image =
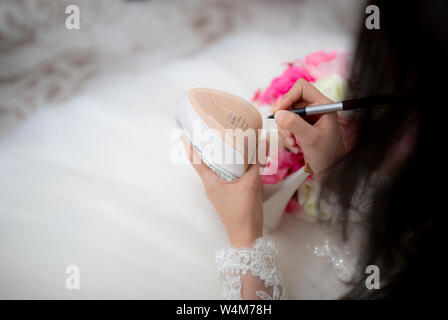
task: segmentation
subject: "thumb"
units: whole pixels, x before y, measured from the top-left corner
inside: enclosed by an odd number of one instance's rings
[[[275,120],[278,125],[282,128],[288,130],[295,135],[302,141],[306,141],[312,137],[315,132],[315,128],[298,115],[292,112],[285,110],[280,110],[275,113]]]

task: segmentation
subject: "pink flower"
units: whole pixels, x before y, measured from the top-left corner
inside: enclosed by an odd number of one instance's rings
[[[327,77],[333,74],[337,74],[346,79],[349,63],[349,55],[346,51],[339,50],[325,51],[321,50],[306,56],[304,60],[299,59],[292,62],[288,63],[286,69],[281,76],[274,78],[268,87],[264,92],[258,88],[251,101],[259,101],[259,105],[269,104],[272,105],[276,103],[280,98],[290,90],[297,80],[302,78],[310,82]]]
[[[274,78],[265,91],[258,89],[254,94],[252,101],[258,101],[260,106],[266,104],[273,105],[279,101],[293,86],[297,80],[302,78],[310,82],[314,82],[317,80],[323,81],[327,78],[335,74],[346,80],[349,64],[349,53],[339,50],[325,51],[321,50],[306,56],[303,60],[299,59],[289,63],[281,76]],[[264,170],[262,177],[263,184],[275,184],[281,182],[291,174],[303,167],[305,163],[303,153],[294,154],[283,148],[282,148],[276,156],[271,156]],[[355,123],[350,119],[345,119],[341,118],[340,121],[344,144],[348,151],[353,145],[357,129]],[[298,211],[300,207],[296,196],[292,196],[285,209],[286,212],[291,212]],[[299,140],[295,137],[298,145],[301,146]]]
[[[271,155],[263,171],[262,179],[263,183],[268,184],[275,184],[283,180],[289,170],[286,168],[280,168],[279,161],[280,156]]]
[[[261,89],[258,89],[254,94],[254,95],[251,100],[253,102],[257,101],[258,100],[259,100],[261,93]]]
[[[304,68],[291,64],[290,64],[281,76],[274,78],[271,83],[265,91],[258,90],[255,94],[252,101],[259,100],[260,105],[269,104],[275,104],[283,95],[287,93],[298,79],[303,78],[309,81],[315,81]]]
[[[275,184],[280,182],[291,174],[299,169],[304,166],[304,159],[302,153],[295,154],[283,148],[279,152],[278,156],[271,156],[263,172],[262,179],[263,183],[268,184]]]
[[[296,212],[300,210],[300,206],[297,200],[297,197],[293,196],[289,201],[285,209],[285,212],[289,213]]]
[[[277,169],[277,171],[276,172],[271,174],[267,174],[265,170],[262,176],[262,180],[264,184],[276,184],[282,181],[286,175],[288,170],[286,169]]]
[[[305,57],[304,63],[302,65],[305,70],[315,79],[322,79],[330,76],[333,74],[337,74],[346,80],[349,64],[349,53],[344,51],[332,50],[334,51],[326,52],[321,50],[311,54]]]
[[[316,66],[320,65],[322,63],[329,62],[333,60],[337,57],[338,51],[334,50],[330,52],[326,52],[322,50],[320,50],[305,57],[305,63],[309,65]]]

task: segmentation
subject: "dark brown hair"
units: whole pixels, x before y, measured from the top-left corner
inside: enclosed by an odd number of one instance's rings
[[[447,25],[448,1],[409,1],[403,2],[386,0],[371,2],[380,9],[380,29],[368,29],[362,25],[354,58],[352,74],[353,95],[362,97],[393,92],[398,95],[398,100],[387,108],[359,113],[360,128],[355,145],[351,152],[332,167],[324,184],[322,197],[327,197],[327,190],[337,190],[340,204],[346,213],[350,210],[351,200],[360,180],[380,170],[385,158],[396,150],[401,139],[409,132],[415,132],[411,149],[404,161],[391,176],[391,183],[378,189],[371,198],[373,205],[364,215],[365,223],[369,225],[366,246],[361,257],[361,272],[359,280],[345,298],[417,297],[435,294],[430,287],[435,285],[435,245],[433,232],[433,218],[435,214],[445,214],[439,209],[443,198],[436,194],[440,177],[435,159],[440,156],[446,143],[443,124],[437,124],[439,120],[443,121],[444,108],[448,108],[442,82],[438,82],[446,63],[448,38]],[[368,290],[364,282],[367,275],[362,272],[370,263],[380,267],[381,290]],[[344,216],[341,225],[344,236],[348,236],[349,218]]]

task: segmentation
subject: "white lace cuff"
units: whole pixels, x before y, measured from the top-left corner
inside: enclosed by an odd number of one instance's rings
[[[283,288],[281,275],[277,265],[277,250],[274,242],[265,238],[258,238],[250,248],[233,248],[218,250],[216,256],[217,267],[221,278],[221,290],[223,299],[239,300],[244,299],[256,299],[273,300],[286,299],[285,293]]]

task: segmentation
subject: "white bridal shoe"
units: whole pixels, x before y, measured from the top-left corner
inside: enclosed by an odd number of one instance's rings
[[[204,162],[222,179],[230,181],[240,178],[246,171],[256,155],[259,129],[262,129],[262,119],[257,109],[245,100],[225,92],[212,89],[200,88],[195,88],[188,91],[175,105],[175,115],[177,126],[182,129],[184,135]],[[301,168],[283,181],[274,185],[264,185],[263,192],[263,211],[264,225],[267,230],[272,230],[276,228],[280,221],[284,210],[289,200],[293,194],[306,179],[309,175]]]

